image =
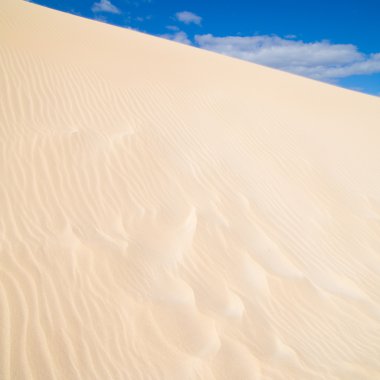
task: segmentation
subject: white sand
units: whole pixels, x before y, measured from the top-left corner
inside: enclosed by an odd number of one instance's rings
[[[317,380],[380,380],[380,99],[375,98],[175,43],[54,11],[21,1],[0,0],[0,380],[134,379]]]

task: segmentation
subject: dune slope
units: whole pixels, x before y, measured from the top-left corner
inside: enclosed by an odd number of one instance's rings
[[[265,380],[380,379],[380,100],[375,98],[149,36],[50,10],[26,2],[1,0],[0,11],[0,379],[10,379],[132,379],[261,379]]]

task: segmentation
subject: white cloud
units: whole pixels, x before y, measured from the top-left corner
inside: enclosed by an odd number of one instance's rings
[[[186,24],[190,24],[192,23],[198,25],[200,25],[202,20],[203,19],[199,16],[191,12],[187,11],[184,11],[176,13],[176,16],[177,20]]]
[[[178,32],[170,34],[164,34],[159,36],[176,42],[178,42],[184,44],[191,45],[191,42],[188,37],[186,33],[182,31],[178,31]]]
[[[103,12],[116,14],[120,14],[121,12],[116,6],[112,4],[110,0],[100,0],[99,2],[95,2],[91,8],[93,12]]]
[[[354,75],[380,73],[380,53],[368,55],[360,52],[356,46],[349,44],[333,44],[328,41],[324,41],[308,43],[298,40],[268,35],[240,37],[236,36],[218,37],[208,34],[195,36],[196,45],[202,48],[242,59],[317,79],[329,81]]]

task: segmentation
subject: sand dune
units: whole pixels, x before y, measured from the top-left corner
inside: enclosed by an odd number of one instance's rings
[[[156,38],[65,14],[20,1],[1,0],[0,9],[0,379],[88,379],[226,379],[374,380],[380,378],[380,99]]]

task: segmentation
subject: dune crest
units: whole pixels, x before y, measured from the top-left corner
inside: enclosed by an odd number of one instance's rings
[[[50,10],[27,2],[3,0],[0,5],[0,280],[0,379],[37,379],[158,379],[367,380],[380,378],[380,99],[146,35]]]

